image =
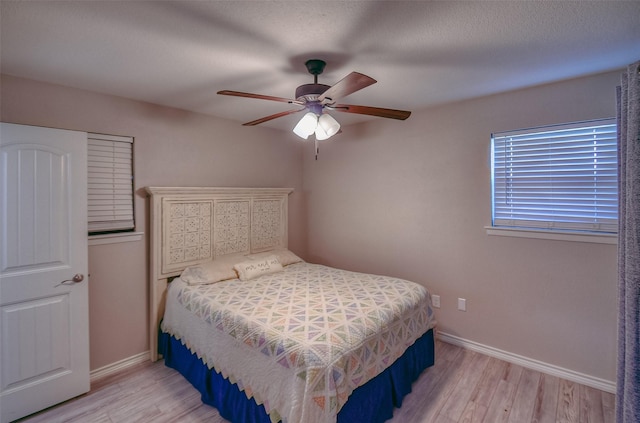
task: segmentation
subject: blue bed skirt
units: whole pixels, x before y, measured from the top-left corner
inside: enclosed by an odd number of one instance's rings
[[[404,354],[388,368],[369,382],[353,391],[347,402],[340,411],[337,419],[339,423],[381,423],[391,418],[395,407],[400,407],[405,396],[411,392],[411,385],[425,369],[434,364],[434,343],[433,330],[429,330],[410,347],[406,350]],[[191,353],[178,339],[160,331],[157,351],[164,356],[165,364],[181,373],[201,394],[202,402],[215,407],[223,418],[235,423],[272,423],[263,406],[250,399],[233,384],[214,371],[209,369],[196,355]]]

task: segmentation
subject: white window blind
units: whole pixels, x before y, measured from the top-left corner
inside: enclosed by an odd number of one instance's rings
[[[132,151],[133,138],[128,137],[94,134],[88,134],[88,229],[90,234],[109,232],[134,230]]]
[[[582,122],[492,134],[492,166],[493,226],[540,228],[555,230],[569,230],[617,233],[618,205],[617,172],[617,130],[615,118]]]

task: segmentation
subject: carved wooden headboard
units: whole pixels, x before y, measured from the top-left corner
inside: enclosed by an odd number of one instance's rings
[[[163,315],[168,279],[178,275],[188,266],[208,261],[227,254],[238,253],[250,254],[273,249],[287,247],[288,231],[288,195],[294,190],[289,188],[227,188],[205,187],[145,187],[150,199],[150,234],[149,309],[149,332],[151,361],[157,360],[157,339],[159,324]]]

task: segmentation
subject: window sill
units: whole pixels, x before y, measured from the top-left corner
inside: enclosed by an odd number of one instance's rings
[[[499,236],[542,239],[566,241],[608,244],[617,244],[617,234],[580,233],[572,232],[550,231],[531,229],[485,226],[488,235]]]
[[[128,232],[124,233],[119,233],[100,235],[95,235],[89,236],[88,244],[89,246],[98,245],[119,243],[126,242],[131,242],[143,240],[142,239],[144,232]]]

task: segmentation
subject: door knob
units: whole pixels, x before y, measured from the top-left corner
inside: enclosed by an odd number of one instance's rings
[[[54,286],[55,287],[57,287],[61,285],[69,285],[69,282],[76,283],[82,282],[84,279],[84,275],[82,274],[75,274],[72,279],[68,279],[61,282]]]
[[[72,282],[77,283],[82,282],[84,279],[84,275],[80,274],[76,274],[71,280]]]

